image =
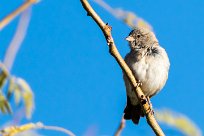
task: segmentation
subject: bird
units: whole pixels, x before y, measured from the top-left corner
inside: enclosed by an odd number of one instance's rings
[[[145,96],[149,97],[150,98],[158,93],[163,88],[166,83],[168,76],[170,65],[169,59],[165,49],[160,46],[158,41],[155,35],[151,30],[141,27],[136,27],[131,31],[126,39],[128,41],[130,49],[130,52],[126,55],[124,60],[131,70],[135,78],[141,83],[140,86]],[[124,116],[123,116],[125,120],[132,120],[134,124],[138,125],[140,118],[140,117],[144,117],[144,114],[142,110],[141,106],[135,93],[133,89],[133,87],[125,73],[123,71],[123,78],[125,83],[127,98],[127,102],[126,106],[124,110]]]

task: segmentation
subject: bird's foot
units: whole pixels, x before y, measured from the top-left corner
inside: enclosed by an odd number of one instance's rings
[[[151,102],[150,103],[150,98],[148,97],[145,98],[142,94],[141,99],[141,104],[145,104],[148,103],[149,107],[146,112],[146,114],[149,114],[154,115],[154,113]]]
[[[152,114],[153,116],[154,114],[154,112],[153,107],[151,103],[150,99],[147,95],[146,99],[147,97],[147,101],[150,107],[149,108],[148,113]]]
[[[136,88],[140,86],[142,86],[142,82],[139,80],[138,79],[136,86]]]

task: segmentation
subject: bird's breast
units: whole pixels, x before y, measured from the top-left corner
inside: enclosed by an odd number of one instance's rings
[[[163,87],[165,84],[168,77],[169,65],[169,60],[167,55],[164,49],[160,47],[159,47],[158,51],[159,50],[158,54],[151,55],[147,55],[143,57],[138,61],[134,61],[134,59],[133,58],[128,60],[127,63],[132,71],[137,80],[140,80],[141,84],[142,83],[141,87],[143,91],[143,93],[147,96],[152,96],[159,92]],[[129,90],[129,94],[132,95],[134,94],[130,93],[130,92]]]

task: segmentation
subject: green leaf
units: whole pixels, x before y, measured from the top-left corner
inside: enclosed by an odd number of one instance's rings
[[[12,113],[9,102],[7,100],[1,93],[0,96],[0,109],[2,113]]]
[[[15,84],[14,79],[12,76],[9,80],[8,87],[7,95],[7,99],[10,100],[11,96],[13,93],[15,88]]]
[[[30,118],[32,114],[32,112],[34,108],[34,97],[31,89],[27,82],[21,78],[19,78],[12,76],[9,80],[9,85],[8,89],[7,98],[10,99],[11,95],[14,95],[14,100],[16,105],[18,105],[21,101],[22,100],[24,102],[26,115],[27,118]]]
[[[14,95],[14,100],[16,105],[19,105],[20,101],[22,97],[22,90],[21,92],[19,85],[14,81],[16,81],[16,77],[11,77],[9,80],[9,81],[8,87],[9,85],[8,89],[7,96],[8,101],[11,97],[11,95]]]
[[[22,97],[22,94],[20,90],[19,89],[15,89],[14,94],[14,100],[16,105],[20,105],[19,104]]]
[[[9,75],[8,71],[6,70],[2,63],[0,63],[0,88],[2,88],[6,80]]]
[[[26,113],[26,117],[29,118],[31,117],[34,105],[33,102],[32,98],[33,100],[33,94],[29,92],[24,92],[23,94],[24,104],[25,102]]]
[[[21,89],[23,100],[25,105],[26,113],[26,117],[29,118],[31,117],[33,109],[34,109],[34,96],[30,87],[26,81],[21,78],[17,78],[16,81],[17,79],[17,86],[18,84],[20,91]]]

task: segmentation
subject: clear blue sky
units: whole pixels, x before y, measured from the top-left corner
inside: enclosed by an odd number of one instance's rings
[[[121,70],[113,58],[109,55],[107,46],[101,31],[96,25],[91,18],[87,17],[85,12],[81,5],[79,0],[62,0],[58,1],[50,0],[43,0],[33,7],[32,17],[27,35],[17,56],[12,72],[13,74],[24,78],[31,86],[34,91],[35,95],[36,108],[32,120],[34,122],[41,121],[49,125],[56,125],[64,127],[71,130],[78,135],[84,134],[89,130],[94,130],[96,135],[112,135],[116,129],[120,120],[126,102],[125,89]],[[203,78],[204,74],[204,61],[203,57],[204,43],[204,36],[202,31],[204,31],[204,20],[203,16],[204,10],[204,1],[200,0],[195,1],[187,0],[175,0],[167,1],[159,0],[155,1],[149,0],[145,1],[139,0],[128,0],[130,1],[119,0],[115,1],[105,0],[114,7],[121,7],[133,11],[146,20],[152,25],[160,43],[168,52],[171,64],[170,72],[168,81],[161,93],[152,99],[154,108],[168,108],[186,115],[194,121],[200,128],[204,130],[204,109],[203,104],[204,92],[204,82]],[[113,27],[113,35],[118,48],[123,57],[129,51],[127,43],[124,39],[130,31],[128,27],[97,5],[92,2],[93,6],[103,19]],[[18,20],[17,18],[0,33],[1,48],[0,49],[0,59],[2,60],[6,49],[15,31]],[[150,136],[153,134],[151,130],[147,125],[145,119],[141,119],[139,127],[134,125],[129,121],[122,135],[145,135]],[[1,18],[17,7],[23,1],[1,0],[0,5],[0,16]],[[162,126],[167,134],[176,135],[180,135],[176,131],[171,128],[166,126]],[[54,135],[59,134],[51,133]]]

